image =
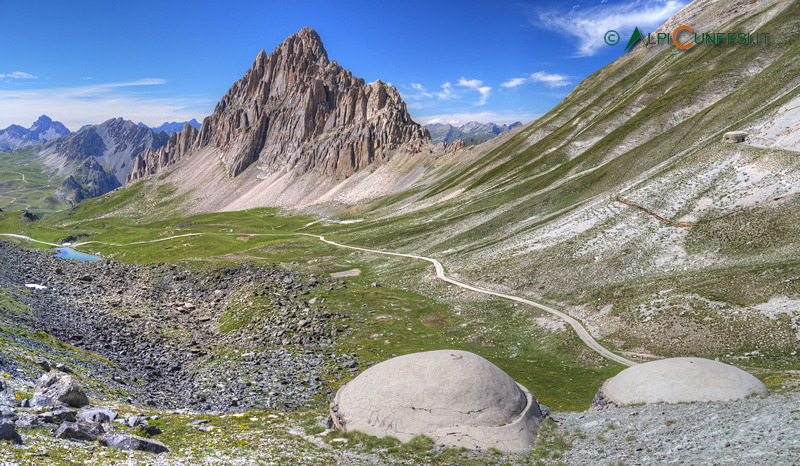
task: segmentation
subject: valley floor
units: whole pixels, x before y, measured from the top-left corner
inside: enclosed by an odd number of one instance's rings
[[[153,240],[119,228],[122,238],[83,242],[97,253],[166,258],[168,264],[82,263],[51,258],[49,254],[0,241],[3,354],[2,367],[16,384],[19,396],[28,397],[39,357],[64,362],[78,371],[96,403],[113,406],[122,413],[144,413],[164,432],[156,437],[174,451],[161,455],[121,452],[86,443],[53,439],[48,426],[21,431],[25,446],[0,443],[0,462],[22,464],[208,464],[621,464],[708,463],[795,464],[800,456],[800,393],[788,387],[772,396],[739,402],[641,406],[584,412],[601,381],[621,368],[598,355],[568,329],[545,331],[532,322],[547,315],[472,288],[460,289],[432,278],[429,265],[403,257],[393,258],[319,242],[320,236],[298,237],[296,229],[279,234],[247,235],[222,230],[229,224],[210,219],[164,230]],[[327,430],[327,400],[341,383],[375,361],[400,353],[439,348],[443,345],[483,352],[554,408],[533,449],[520,455],[438,448],[423,441],[407,443]],[[214,261],[173,259],[204,246]],[[331,278],[332,272],[355,268],[364,272],[344,280]],[[203,433],[187,423],[204,418],[215,428]],[[45,284],[47,290],[25,289],[26,284]],[[372,282],[378,277],[393,282],[387,286]],[[269,220],[279,229],[286,219]],[[59,243],[54,233],[41,239]],[[410,287],[436,301],[406,291]],[[436,274],[445,278],[440,264]]]

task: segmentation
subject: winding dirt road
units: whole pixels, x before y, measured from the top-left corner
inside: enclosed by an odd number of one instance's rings
[[[378,250],[346,245],[325,239],[323,236],[306,233],[294,233],[292,234],[316,238],[323,242],[337,247],[384,255],[410,258],[429,262],[434,265],[437,278],[454,285],[471,291],[499,297],[528,305],[556,316],[570,325],[585,345],[605,358],[627,366],[639,364],[614,353],[607,349],[597,342],[581,323],[576,319],[562,312],[545,305],[523,298],[475,286],[447,277],[441,263],[435,259],[417,255]],[[158,242],[176,238],[206,235],[209,233],[191,233],[150,240],[140,241],[123,244],[106,243],[99,241],[89,241],[71,245],[77,246],[95,243],[122,246]],[[0,236],[7,236],[19,238],[53,246],[61,246],[56,244],[35,240],[24,235],[10,234],[0,234]],[[270,234],[258,233],[254,234],[234,233],[229,233],[221,235],[275,236],[280,234]]]
[[[323,236],[301,233],[299,234],[315,237],[324,242],[338,247],[379,254],[411,258],[429,262],[434,265],[437,278],[462,288],[481,293],[495,296],[529,305],[559,317],[573,328],[580,339],[591,349],[606,358],[627,366],[632,366],[638,364],[612,352],[598,343],[578,320],[562,312],[545,305],[523,298],[478,287],[452,279],[445,275],[443,266],[438,260],[418,255],[390,252],[345,245],[328,240]]]
[[[28,236],[15,234],[4,233],[0,233],[0,236],[6,236],[15,238],[22,239],[38,243],[48,245],[55,247],[60,247],[63,245],[36,240]]]

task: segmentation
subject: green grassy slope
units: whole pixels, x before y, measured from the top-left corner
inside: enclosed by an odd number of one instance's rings
[[[7,152],[0,152],[0,209],[7,211],[19,211],[27,209],[33,212],[51,212],[65,209],[68,205],[54,195],[56,189],[60,187],[62,179],[52,179],[43,173],[43,167],[39,161],[33,160],[36,151],[32,148],[26,148]]]
[[[687,51],[639,49],[604,68],[580,84],[559,106],[515,135],[511,140],[429,188],[423,198],[433,200],[453,194],[450,199],[396,216],[384,200],[368,221],[340,227],[334,236],[343,242],[432,255],[466,279],[522,292],[567,308],[602,327],[599,334],[620,349],[666,356],[692,354],[784,368],[799,368],[795,311],[766,316],[754,310],[774,299],[797,300],[800,295],[795,219],[797,199],[791,196],[772,203],[769,192],[778,197],[794,192],[793,181],[800,171],[797,152],[719,143],[724,131],[744,129],[770,116],[800,95],[800,3],[785,2],[754,14],[734,16],[717,29],[770,31],[780,39],[767,46],[731,47],[695,47]],[[675,228],[615,201],[618,192],[670,218],[696,223],[693,228]],[[763,361],[741,358],[755,350],[766,354]]]

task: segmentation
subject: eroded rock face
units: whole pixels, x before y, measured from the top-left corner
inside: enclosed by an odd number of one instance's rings
[[[607,404],[619,406],[635,404],[728,401],[740,400],[752,395],[768,395],[769,391],[759,380],[752,375],[733,366],[716,361],[700,358],[685,357],[681,358],[671,358],[640,364],[626,369],[604,383],[596,400],[601,399]]]
[[[441,445],[471,448],[495,448],[506,451],[520,451],[532,447],[541,419],[537,400],[523,387],[492,363],[473,353],[455,350],[439,350],[407,355],[394,358],[369,368],[338,391],[331,409],[331,420],[335,427],[345,431],[358,431],[377,436],[393,436],[404,442],[420,434],[428,436]]]
[[[316,170],[339,177],[346,177],[371,164],[386,162],[394,150],[417,152],[423,144],[430,143],[429,132],[412,121],[396,89],[380,81],[369,84],[330,60],[317,33],[312,28],[305,28],[288,38],[269,55],[261,50],[252,67],[228,92],[217,105],[213,114],[204,120],[200,131],[187,125],[181,133],[173,134],[165,147],[147,152],[136,158],[129,181],[157,173],[162,169],[192,155],[199,149],[210,146],[216,148],[229,176],[235,177],[256,161],[272,168],[288,168],[301,173]]]

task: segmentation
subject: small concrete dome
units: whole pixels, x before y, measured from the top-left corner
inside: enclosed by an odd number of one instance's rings
[[[769,391],[759,380],[752,375],[733,366],[716,361],[701,358],[684,357],[659,360],[637,365],[624,370],[614,377],[607,380],[601,389],[607,400],[618,405],[627,405],[641,403],[668,403],[691,402],[726,401],[739,400],[751,395],[768,395]]]
[[[331,409],[331,420],[336,428],[346,431],[357,431],[376,436],[392,436],[405,443],[418,434],[426,435],[441,445],[471,448],[495,448],[505,451],[519,451],[532,447],[541,419],[538,403],[531,393],[492,363],[473,353],[455,350],[439,350],[399,356],[373,366],[339,389]]]

